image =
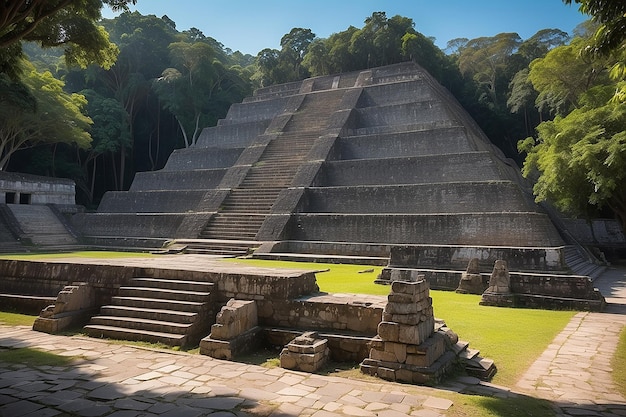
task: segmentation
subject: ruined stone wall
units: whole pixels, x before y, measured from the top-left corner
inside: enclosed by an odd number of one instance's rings
[[[403,246],[399,245],[392,248],[389,264],[391,268],[414,268],[427,269],[431,267],[439,269],[449,268],[460,272],[465,270],[469,262],[473,259],[478,259],[480,271],[487,273],[492,271],[495,261],[501,259],[506,260],[510,269],[520,271],[565,271],[567,267],[564,261],[563,247],[496,247],[487,245],[480,247],[469,247],[449,245],[436,247],[413,245]]]
[[[25,194],[29,194],[29,204],[42,204],[75,205],[75,184],[73,180],[44,177],[24,174],[0,172],[0,203],[19,203],[20,195]],[[7,198],[7,193],[13,194],[14,202]]]
[[[378,297],[319,294],[294,300],[258,301],[259,324],[265,326],[299,329],[335,331],[341,333],[352,332],[362,335],[375,336],[379,322],[380,323],[385,302],[384,298]]]

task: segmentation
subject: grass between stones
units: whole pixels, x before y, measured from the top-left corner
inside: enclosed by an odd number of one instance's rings
[[[612,375],[615,383],[618,389],[622,396],[626,397],[626,328],[623,328],[620,334],[620,337],[616,352],[612,360],[611,364],[613,369]]]

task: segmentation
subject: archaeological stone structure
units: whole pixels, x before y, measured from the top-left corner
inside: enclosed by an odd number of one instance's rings
[[[232,105],[226,117],[203,131],[195,146],[174,151],[162,170],[137,173],[128,192],[107,192],[96,212],[83,212],[67,201],[40,201],[38,196],[3,185],[0,218],[14,240],[44,245],[133,248],[175,257],[184,254],[247,255],[262,259],[312,260],[385,266],[375,282],[389,286],[389,297],[319,293],[314,271],[235,267],[221,264],[157,267],[85,263],[0,261],[0,301],[42,311],[33,328],[52,333],[81,324],[90,336],[162,342],[174,346],[199,345],[201,353],[223,359],[235,359],[262,344],[282,348],[281,363],[288,368],[312,371],[321,369],[329,360],[361,363],[362,371],[396,381],[421,383],[438,381],[446,370],[462,364],[470,374],[489,379],[495,371],[494,363],[482,358],[433,315],[428,291],[435,288],[483,295],[484,305],[601,310],[605,301],[591,280],[603,270],[576,237],[586,237],[589,244],[604,230],[614,243],[624,239],[609,223],[595,224],[590,238],[580,224],[564,221],[551,208],[538,206],[515,164],[503,156],[447,90],[418,65],[411,62],[262,88],[239,104]],[[58,225],[63,232],[40,233],[46,229],[41,223]],[[577,233],[568,233],[567,224],[577,224]]]

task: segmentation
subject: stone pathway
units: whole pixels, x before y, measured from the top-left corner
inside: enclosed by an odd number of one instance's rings
[[[551,400],[560,408],[561,415],[596,416],[612,417],[617,416],[626,416],[626,399],[617,392],[611,376],[611,360],[616,350],[620,332],[626,325],[626,268],[612,268],[604,274],[594,283],[605,296],[609,304],[605,312],[601,313],[582,312],[577,314],[528,370],[516,386],[534,396]]]
[[[375,379],[366,381],[316,375],[276,368],[270,369],[259,366],[219,360],[201,355],[132,347],[84,337],[59,336],[36,332],[27,327],[0,326],[0,348],[32,347],[67,357],[80,357],[78,361],[68,366],[28,366],[0,363],[0,417],[27,416],[113,416],[117,417],[138,416],[213,416],[217,417],[240,416],[304,416],[325,417],[329,416],[436,417],[443,415],[454,404],[435,389],[390,383]]]

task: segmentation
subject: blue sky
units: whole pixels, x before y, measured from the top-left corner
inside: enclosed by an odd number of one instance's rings
[[[225,47],[254,55],[264,48],[279,48],[280,38],[294,27],[309,28],[319,37],[325,38],[334,33],[346,30],[350,25],[361,28],[366,18],[376,11],[385,11],[388,17],[399,15],[412,18],[415,23],[415,29],[425,35],[436,39],[435,43],[443,50],[449,40],[461,37],[470,39],[485,36],[492,36],[504,32],[516,32],[525,40],[541,29],[550,28],[560,29],[569,33],[580,23],[589,17],[578,12],[577,5],[567,6],[560,0],[474,0],[313,0],[305,2],[298,0],[138,0],[131,10],[137,10],[144,15],[153,14],[159,17],[166,15],[176,22],[179,31],[195,27],[222,43]],[[108,18],[113,17],[112,12],[106,11],[102,14]]]

